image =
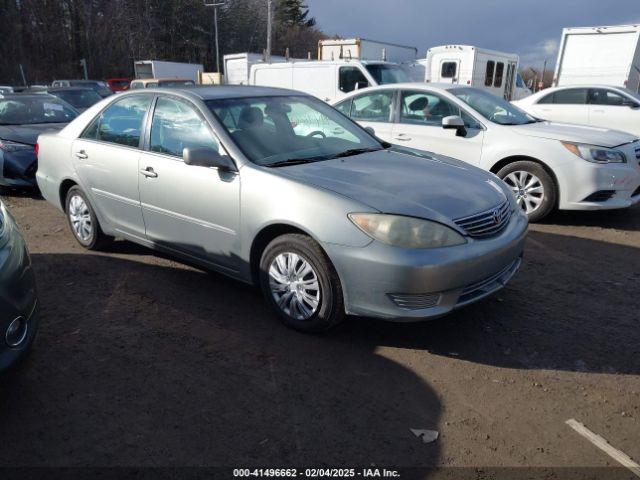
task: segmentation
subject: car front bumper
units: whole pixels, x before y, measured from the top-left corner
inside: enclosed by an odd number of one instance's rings
[[[628,164],[597,164],[578,159],[571,158],[571,162],[566,162],[557,173],[560,181],[560,195],[559,208],[566,210],[598,210],[617,209],[630,207],[640,202],[640,166],[635,156],[635,151],[626,152]],[[577,166],[575,162],[580,162]]]
[[[25,242],[7,212],[5,211],[5,221],[11,224],[0,241],[0,372],[6,369],[23,357],[32,343],[37,331],[37,296],[35,279],[29,255]],[[6,332],[12,322],[21,317],[26,323],[26,334],[24,339],[18,346],[10,347],[6,339]]]
[[[364,247],[357,248],[333,245],[323,245],[334,265],[341,280],[345,301],[346,314],[380,318],[397,321],[417,321],[440,316],[477,301],[501,289],[513,276],[519,268],[524,248],[528,222],[523,215],[516,213],[505,230],[495,237],[481,240],[471,239],[464,245],[446,248],[413,250],[390,247],[375,241]]]

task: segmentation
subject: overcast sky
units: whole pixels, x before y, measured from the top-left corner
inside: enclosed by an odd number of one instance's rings
[[[640,23],[640,0],[307,0],[311,15],[315,17],[320,28],[329,35],[338,34],[344,38],[358,37],[409,45],[418,47],[420,56],[426,55],[426,50],[433,46],[447,44],[468,44],[496,50],[519,53],[522,66],[542,65],[545,58],[549,59],[549,65],[554,68],[562,27],[596,26]]]

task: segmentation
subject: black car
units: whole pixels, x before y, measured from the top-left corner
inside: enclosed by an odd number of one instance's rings
[[[52,83],[52,87],[78,87],[91,88],[102,97],[104,98],[113,94],[113,92],[108,86],[106,82],[97,80],[83,80],[80,79],[76,80],[54,80]]]
[[[34,275],[27,247],[13,219],[4,204],[0,200],[0,372],[4,371],[23,358],[31,346],[36,335],[38,324],[37,310],[38,306],[37,295]]]
[[[49,88],[46,92],[59,98],[73,106],[77,111],[82,112],[93,105],[103,99],[94,89],[83,87],[58,87],[56,88]]]
[[[43,132],[59,130],[72,120],[77,117],[78,113],[72,106],[52,95],[46,94],[9,94],[0,96],[0,187],[19,188],[36,186],[35,176],[37,168],[37,158],[36,145],[38,136]]]

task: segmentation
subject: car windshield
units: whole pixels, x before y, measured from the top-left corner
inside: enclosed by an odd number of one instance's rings
[[[495,96],[488,92],[482,90],[471,88],[455,88],[448,91],[490,121],[502,125],[520,125],[538,122],[538,120],[501,98]]]
[[[51,92],[55,95],[73,106],[77,108],[88,108],[102,99],[94,90],[88,89],[68,90],[55,92]]]
[[[409,82],[411,81],[406,72],[399,67],[394,65],[376,64],[366,65],[366,68],[378,85]]]
[[[9,98],[0,99],[0,125],[19,125],[53,123],[67,123],[74,119],[79,114],[72,107],[54,97],[46,96],[39,97]]]
[[[160,81],[159,84],[160,87],[165,87],[165,88],[189,86],[193,86],[196,84],[191,80],[168,80],[164,81]],[[158,86],[157,82],[153,86]],[[150,82],[149,87],[152,86]]]
[[[224,126],[243,153],[254,163],[264,166],[276,166],[325,160],[381,149],[386,147],[363,129],[320,100],[305,96],[274,96],[208,100],[206,104]]]

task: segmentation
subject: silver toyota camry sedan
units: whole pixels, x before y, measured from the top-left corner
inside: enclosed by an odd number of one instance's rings
[[[328,105],[308,95],[286,90],[254,87],[211,87],[131,92],[113,96],[90,108],[60,132],[40,135],[37,182],[45,198],[65,213],[78,243],[89,249],[101,248],[114,237],[120,237],[178,256],[189,262],[260,286],[269,305],[285,324],[303,331],[322,331],[336,324],[347,314],[408,321],[435,317],[481,299],[503,287],[520,265],[528,222],[506,185],[494,175],[457,160],[384,143]]]

